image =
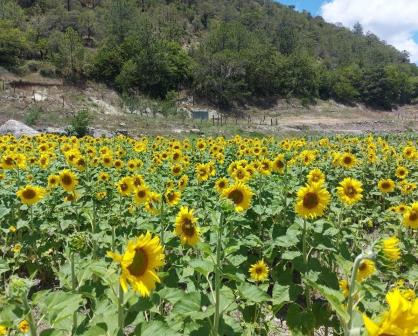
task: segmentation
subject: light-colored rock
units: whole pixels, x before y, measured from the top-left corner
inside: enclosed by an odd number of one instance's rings
[[[48,127],[46,128],[38,131],[45,133],[52,134],[62,135],[66,135],[67,133],[65,129],[63,128]]]
[[[151,114],[152,112],[151,108],[147,107],[145,110],[146,115],[147,114]]]
[[[112,132],[107,130],[95,128],[89,128],[89,134],[93,137],[97,137],[95,138],[101,137],[105,137],[110,138],[114,136],[115,134]]]
[[[0,134],[12,134],[17,137],[24,135],[30,136],[34,136],[39,134],[39,132],[21,122],[11,119],[10,119],[0,127]]]

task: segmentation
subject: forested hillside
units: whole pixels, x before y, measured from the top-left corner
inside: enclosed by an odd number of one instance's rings
[[[357,25],[352,30],[327,23],[320,17],[313,17],[307,12],[302,13],[270,0],[74,0],[0,0],[0,65],[20,74],[35,70],[48,77],[58,76],[74,82],[92,80],[105,83],[115,88],[126,96],[145,95],[160,99],[172,98],[179,90],[188,90],[197,98],[227,110],[248,102],[256,103],[272,97],[298,97],[308,104],[318,98],[333,99],[346,104],[361,102],[373,107],[389,109],[395,106],[410,103],[418,96],[418,67],[410,63],[407,52],[400,52]]]

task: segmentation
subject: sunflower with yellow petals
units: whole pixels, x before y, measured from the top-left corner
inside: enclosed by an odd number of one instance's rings
[[[324,184],[325,182],[325,175],[320,169],[316,168],[314,169],[313,169],[308,173],[307,178],[309,184],[313,183],[317,183]]]
[[[128,283],[141,297],[149,297],[152,291],[156,288],[156,283],[160,283],[160,279],[157,272],[164,264],[165,259],[163,247],[158,236],[153,236],[149,232],[143,234],[137,238],[129,241],[123,255],[110,251],[106,254],[121,266],[120,282],[122,289],[126,292],[128,288]]]
[[[46,192],[47,191],[43,188],[38,186],[27,185],[26,187],[19,189],[16,193],[16,195],[20,198],[21,202],[27,205],[33,205],[40,201],[45,196]]]
[[[181,193],[177,191],[170,189],[168,189],[164,195],[166,203],[170,205],[168,206],[175,206],[180,201],[181,197]]]
[[[269,268],[265,262],[263,261],[265,260],[260,260],[254,264],[253,263],[249,269],[249,271],[251,279],[255,281],[260,282],[267,280],[269,275]]]
[[[236,182],[236,183],[226,188],[223,192],[223,196],[227,198],[233,202],[235,206],[235,210],[238,212],[244,211],[250,207],[253,194],[252,190],[246,185],[240,182]]]
[[[78,181],[77,177],[74,173],[67,169],[65,169],[59,173],[61,187],[68,192],[73,192],[77,185],[78,185]]]
[[[180,239],[182,244],[186,244],[192,246],[196,245],[200,240],[200,230],[197,224],[197,219],[194,215],[193,210],[186,207],[182,207],[176,217],[175,224],[175,228],[174,232]]]
[[[356,279],[360,282],[369,277],[373,274],[375,273],[376,269],[374,261],[367,259],[363,259],[365,260],[361,261],[359,266],[357,274]]]
[[[378,186],[379,190],[383,193],[389,193],[394,191],[395,187],[395,182],[391,179],[381,179],[380,181],[379,179]]]
[[[304,218],[315,218],[323,215],[330,201],[330,195],[328,191],[324,188],[322,184],[316,183],[308,184],[298,190],[297,194],[297,198],[295,208],[296,213],[300,216]]]
[[[222,194],[224,190],[228,187],[229,183],[228,179],[225,177],[224,177],[217,179],[215,182],[215,188],[218,193]]]
[[[362,183],[359,181],[355,179],[351,178],[345,178],[344,180],[340,182],[339,186],[337,188],[337,194],[339,198],[340,198],[342,202],[348,205],[352,205],[360,201],[363,197],[362,192],[363,192]]]
[[[407,227],[414,229],[418,229],[418,202],[414,202],[410,207],[408,207],[403,216],[403,224]]]
[[[119,193],[123,196],[129,196],[133,192],[134,186],[133,188],[132,178],[130,177],[123,177],[123,178],[119,180],[116,184],[117,189]]]

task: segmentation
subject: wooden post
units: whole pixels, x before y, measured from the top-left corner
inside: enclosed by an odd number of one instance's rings
[[[215,125],[215,117],[216,116],[212,115],[212,121],[214,127]]]
[[[65,107],[65,103],[64,96],[62,96],[62,106]]]
[[[34,89],[32,95],[33,93],[33,100],[36,104],[35,91]]]
[[[271,117],[271,126],[273,126],[273,119]]]

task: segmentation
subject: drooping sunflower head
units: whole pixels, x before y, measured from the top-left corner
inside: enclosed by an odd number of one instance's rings
[[[399,260],[401,256],[400,242],[398,238],[394,236],[390,237],[382,240],[380,245],[382,254],[383,253],[384,258],[391,262],[395,262]]]
[[[158,236],[153,236],[148,232],[135,239],[128,242],[124,255],[119,255],[118,253],[110,252],[107,255],[117,262],[121,264],[121,268],[120,283],[124,291],[126,292],[128,288],[128,284],[138,293],[143,297],[148,297],[152,291],[160,281],[160,277],[156,274],[160,267],[164,265],[165,258],[163,249]]]
[[[349,293],[349,284],[347,280],[345,279],[343,279],[339,281],[339,287],[341,291],[345,297],[348,297]]]
[[[378,186],[379,190],[383,193],[388,193],[393,192],[395,188],[395,184],[393,180],[391,179],[381,179],[380,181],[379,179]]]
[[[253,263],[249,269],[250,276],[252,280],[259,282],[267,280],[269,275],[269,268],[265,262],[263,261],[265,260],[260,260],[254,264]]]
[[[161,195],[158,193],[151,191],[150,190],[148,198],[145,204],[145,210],[150,213],[154,215],[156,215],[159,213],[160,209],[159,210],[161,199]]]
[[[44,188],[36,186],[28,185],[26,187],[19,189],[16,193],[16,195],[20,198],[21,202],[27,205],[33,205],[40,201],[45,195],[46,194],[46,190]]]
[[[366,260],[361,261],[359,266],[357,274],[356,279],[360,282],[369,277],[373,274],[375,273],[376,269],[374,261],[368,259],[364,259]]]
[[[178,188],[182,191],[186,188],[189,179],[187,175],[183,175],[178,181]]]
[[[64,170],[59,173],[60,180],[60,184],[64,190],[65,189],[68,193],[69,192],[73,191],[78,184],[78,180],[76,175],[74,173],[67,169]]]
[[[285,167],[285,159],[283,154],[278,154],[280,155],[277,155],[273,162],[273,171],[275,172],[282,173],[280,174],[284,173]]]
[[[296,213],[300,216],[304,218],[315,218],[323,215],[329,203],[330,199],[330,195],[328,191],[322,185],[317,183],[313,183],[300,188],[297,193],[297,198],[295,208]]]
[[[363,195],[362,194],[363,190],[361,182],[355,179],[351,178],[345,178],[344,180],[340,182],[339,186],[337,188],[337,193],[342,202],[348,205],[352,205],[358,202],[362,199]]]
[[[192,246],[196,245],[200,240],[200,230],[197,224],[197,219],[194,215],[193,210],[186,207],[182,207],[176,217],[175,226],[175,233],[180,239],[182,244],[186,244]]]
[[[228,187],[224,190],[223,195],[224,196],[233,202],[235,206],[235,210],[238,212],[242,212],[250,207],[253,194],[252,190],[246,185],[241,182],[236,182],[236,183]]]
[[[413,229],[418,229],[418,202],[414,202],[405,212],[403,216],[403,224],[407,227],[409,227]]]

